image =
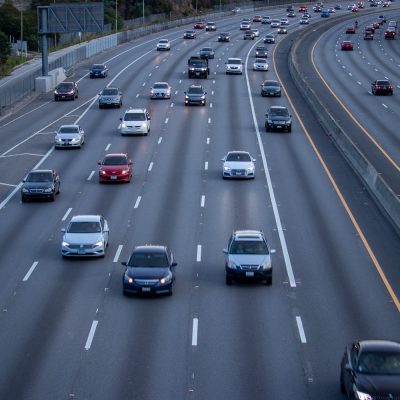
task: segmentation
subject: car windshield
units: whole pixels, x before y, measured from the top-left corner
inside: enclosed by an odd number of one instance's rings
[[[204,63],[203,62],[199,60],[195,61],[191,60],[193,61],[190,61],[190,65],[195,67],[198,68],[196,67],[200,67],[204,66]]]
[[[233,241],[230,248],[229,253],[232,254],[269,254],[268,248],[264,242],[262,241],[249,241],[242,240],[238,241]]]
[[[99,222],[95,221],[77,221],[75,222],[71,222],[67,230],[68,233],[97,233],[101,232],[101,226]]]
[[[249,154],[247,153],[229,153],[227,156],[226,161],[233,161],[246,162],[250,162],[251,160],[251,158]]]
[[[357,371],[363,373],[369,374],[396,375],[400,375],[400,353],[393,352],[363,352],[360,356],[357,366]]]
[[[146,119],[145,114],[143,113],[126,113],[124,117],[124,120],[127,121],[145,121]]]
[[[200,51],[207,52],[212,52],[212,48],[210,48],[206,47],[208,48],[204,48]]]
[[[168,267],[168,261],[165,253],[149,253],[133,253],[130,258],[128,264],[131,267],[152,267],[157,268],[161,267],[166,268]]]
[[[75,126],[63,126],[65,127],[60,127],[59,132],[59,133],[66,134],[75,133],[79,133],[79,128]]]
[[[288,110],[284,108],[279,108],[277,109],[271,109],[269,113],[272,116],[278,116],[287,117],[288,115]]]
[[[159,43],[164,44],[168,43],[168,39],[163,39],[159,40]]]
[[[114,165],[112,166],[119,165],[127,165],[127,160],[125,156],[109,156],[104,159],[102,165]]]
[[[259,63],[265,63],[266,65],[267,61],[264,59],[257,59],[256,58],[255,63],[261,64]]]
[[[203,94],[204,92],[202,88],[200,87],[191,87],[190,89],[189,87],[188,93],[193,94]]]
[[[279,87],[279,83],[275,81],[265,81],[263,85],[266,87]]]
[[[105,88],[104,90],[103,88],[102,95],[118,95],[118,89],[114,88]]]
[[[104,68],[104,66],[100,64],[94,64],[92,67],[93,70],[103,70]]]
[[[241,60],[239,60],[229,59],[228,62],[230,64],[241,64]]]
[[[162,83],[157,83],[153,85],[153,88],[156,89],[168,89],[168,84],[164,83],[166,84]]]
[[[26,179],[27,182],[52,182],[53,180],[52,173],[50,172],[33,172],[29,173]]]
[[[188,34],[190,35],[194,32],[190,31],[186,31],[185,34]]]
[[[257,46],[256,51],[263,52],[267,50],[263,47],[258,47]]]
[[[58,85],[57,90],[72,90],[73,88],[73,84],[71,83],[62,83]]]

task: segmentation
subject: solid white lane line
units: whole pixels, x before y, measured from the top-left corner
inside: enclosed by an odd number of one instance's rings
[[[141,196],[138,196],[138,197],[135,203],[134,207],[135,209],[138,208],[139,204],[141,200]]]
[[[204,169],[207,170],[208,170],[208,161],[206,161],[205,164]]]
[[[107,144],[107,145],[105,149],[105,151],[108,151],[110,149],[111,145],[111,143]]]
[[[166,119],[165,117],[165,124],[167,124],[169,120],[168,116]]]
[[[198,318],[193,318],[192,335],[192,346],[197,346],[198,340]]]
[[[153,163],[152,161],[149,165],[148,170],[149,173],[152,169],[153,167]]]
[[[35,261],[30,268],[26,274],[23,279],[24,282],[28,280],[31,275],[38,264],[38,261]]]
[[[122,251],[123,247],[123,245],[119,245],[115,254],[113,261],[114,263],[118,262],[118,260]]]
[[[85,350],[89,350],[91,346],[95,333],[98,323],[97,319],[92,322],[92,325],[85,345]]]
[[[68,208],[68,209],[62,218],[62,221],[65,221],[70,213],[71,213],[72,209],[73,208]]]
[[[300,337],[301,343],[307,343],[307,342],[304,330],[302,321],[300,316],[296,316],[296,320],[299,333]]]
[[[201,245],[197,245],[197,250],[196,261],[199,262],[201,261],[201,257],[202,247]]]
[[[383,103],[382,102],[382,106],[387,109],[389,107]]]
[[[205,205],[205,195],[202,195],[201,198],[201,207],[203,208]]]
[[[93,172],[92,170],[90,174],[87,179],[89,182],[95,173],[94,169]]]
[[[162,142],[162,138],[161,136],[158,140],[158,144],[160,144]]]

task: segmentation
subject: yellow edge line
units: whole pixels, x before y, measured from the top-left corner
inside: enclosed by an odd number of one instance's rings
[[[360,238],[379,275],[391,297],[396,307],[398,312],[400,312],[400,302],[381,267],[368,242],[342,194],[327,166],[305,126],[299,114],[293,104],[280,77],[276,67],[275,58],[275,52],[279,44],[274,47],[272,58],[275,72],[291,107],[305,134],[310,144],[322,166],[343,206],[348,215]]]

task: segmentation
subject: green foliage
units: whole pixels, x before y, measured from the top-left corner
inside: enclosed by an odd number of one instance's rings
[[[0,31],[0,72],[4,74],[5,65],[8,58],[11,52],[11,49],[6,34]]]

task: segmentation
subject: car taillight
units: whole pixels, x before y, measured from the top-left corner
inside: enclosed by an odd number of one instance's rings
[[[390,85],[389,84],[388,89],[392,90],[390,89],[393,89],[392,85]]]
[[[378,89],[378,90],[382,88],[379,86],[377,86],[376,89]]]

